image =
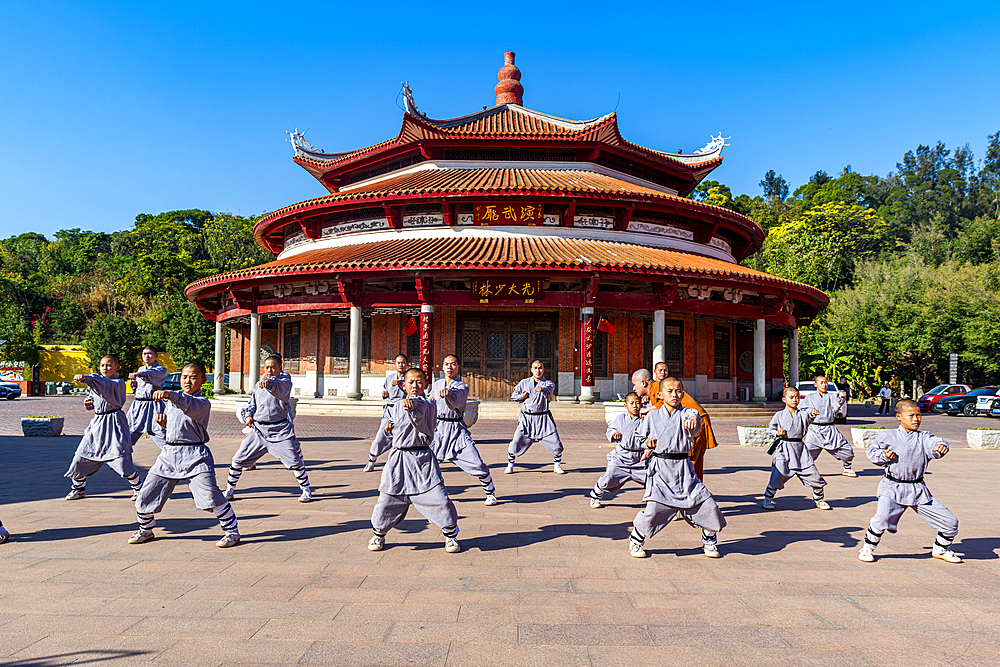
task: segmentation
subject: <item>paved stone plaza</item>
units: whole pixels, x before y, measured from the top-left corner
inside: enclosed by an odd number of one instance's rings
[[[297,423],[315,495],[313,504],[299,505],[293,475],[272,459],[243,476],[235,503],[244,542],[229,551],[213,546],[221,532],[212,514],[197,511],[183,485],[158,517],[157,540],[136,547],[125,544],[136,520],[126,483],[106,468],[90,480],[85,501],[63,501],[70,483],[62,477],[88,418],[78,399],[50,398],[0,402],[0,443],[6,459],[0,479],[0,517],[14,536],[0,548],[0,664],[19,667],[74,664],[235,665],[679,665],[997,665],[1000,648],[1000,550],[996,506],[1000,453],[967,449],[963,429],[993,421],[930,416],[923,425],[953,441],[952,453],[931,465],[928,486],[962,523],[954,549],[967,560],[956,566],[929,558],[934,532],[913,513],[906,514],[896,535],[885,534],[874,565],[856,560],[880,474],[859,451],[857,479],[843,478],[832,456],[819,460],[833,512],[814,510],[805,489],[793,481],[778,497],[778,512],[758,507],[770,466],[765,452],[726,444],[708,453],[706,480],[730,522],[719,541],[722,560],[704,558],[697,530],[675,523],[647,543],[648,560],[629,558],[626,533],[641,501],[641,489],[630,485],[600,510],[590,510],[586,495],[606,465],[603,422],[561,422],[567,476],[554,475],[545,449],[533,447],[512,476],[501,474],[513,422],[484,420],[472,430],[484,456],[494,466],[500,505],[485,508],[478,481],[447,465],[444,477],[459,509],[463,553],[447,554],[438,530],[414,512],[388,538],[384,552],[366,551],[379,475],[360,472],[377,419],[299,416]],[[239,441],[239,425],[230,413],[213,413],[213,443],[220,482]],[[20,437],[18,419],[31,413],[67,416],[68,436],[52,439]],[[146,469],[157,451],[146,438],[137,445],[136,462]],[[736,421],[715,424],[722,443],[734,443]],[[894,420],[861,416],[851,422],[890,425]]]

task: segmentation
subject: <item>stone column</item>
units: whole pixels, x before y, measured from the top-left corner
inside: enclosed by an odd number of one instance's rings
[[[665,362],[665,310],[655,310],[654,314],[652,336],[652,364],[649,369],[651,371],[656,364],[660,362]]]
[[[434,305],[423,304],[421,307],[419,327],[419,368],[423,370],[427,376],[428,386],[433,380],[434,363],[433,356],[433,341]]]
[[[579,399],[581,403],[592,403],[596,400],[593,393],[594,381],[594,352],[595,334],[594,307],[585,307],[581,309],[582,315],[580,355],[581,365],[581,394]]]
[[[797,387],[799,380],[799,331],[797,327],[792,329],[789,339],[789,384],[794,387]]]
[[[249,377],[249,382],[248,393],[252,393],[254,387],[260,379],[261,321],[261,316],[253,312],[250,316],[250,344]]]
[[[362,318],[360,308],[352,305],[350,311],[349,369],[349,383],[347,397],[351,400],[361,400],[363,396],[361,389]]]
[[[224,379],[226,373],[225,354],[225,327],[219,319],[216,319],[215,326],[215,347],[214,370],[214,391],[217,395],[222,393],[225,386]]]
[[[754,334],[754,393],[753,400],[756,402],[762,402],[766,401],[766,392],[765,383],[766,365],[765,320],[757,319]]]

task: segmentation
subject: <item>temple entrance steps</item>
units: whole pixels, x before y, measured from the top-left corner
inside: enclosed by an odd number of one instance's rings
[[[296,410],[298,414],[339,416],[382,416],[383,400],[368,397],[358,402],[339,397],[321,398],[303,398],[299,397]],[[781,403],[771,402],[764,404],[703,402],[703,406],[714,419],[745,419],[763,423],[782,407]],[[553,401],[550,408],[555,419],[575,420],[604,419],[606,404],[599,402],[589,405],[566,401]],[[507,419],[516,420],[520,406],[510,401],[486,400],[479,404],[479,419]],[[238,394],[226,394],[212,400],[213,410],[235,413],[236,409],[246,404],[249,396]]]

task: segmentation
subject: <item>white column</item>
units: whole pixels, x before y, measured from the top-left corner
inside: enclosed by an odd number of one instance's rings
[[[214,393],[221,394],[225,386],[224,379],[226,371],[225,362],[225,328],[220,320],[217,319],[215,325],[215,337],[214,382]]]
[[[665,362],[665,310],[656,310],[654,313],[652,336],[652,343],[653,347],[652,356],[652,365],[649,370],[651,371],[656,364],[660,362]]]
[[[793,328],[789,340],[789,384],[796,388],[799,381],[799,331],[797,327]]]
[[[361,370],[362,324],[361,309],[356,306],[351,306],[350,311],[349,370],[349,383],[347,397],[352,400],[361,400],[363,396],[361,389]]]
[[[765,376],[766,372],[765,335],[765,320],[757,319],[754,335],[754,392],[753,401],[762,402],[766,401]]]
[[[249,371],[249,382],[248,393],[252,393],[253,388],[260,379],[260,355],[261,343],[260,339],[261,317],[259,314],[250,314],[250,348]]]

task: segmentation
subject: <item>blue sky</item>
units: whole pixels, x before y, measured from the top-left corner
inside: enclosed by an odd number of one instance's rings
[[[284,132],[299,127],[316,146],[330,152],[363,147],[395,136],[401,121],[399,83],[408,79],[421,110],[436,119],[461,115],[494,103],[493,87],[506,50],[516,51],[527,107],[569,118],[593,118],[616,109],[625,138],[656,149],[694,151],[720,131],[731,137],[724,164],[711,175],[739,193],[760,194],[758,183],[769,168],[783,174],[794,189],[819,168],[837,174],[847,163],[863,174],[891,172],[904,153],[922,143],[969,144],[979,161],[988,135],[1000,129],[1000,3],[703,3],[489,3],[19,2],[0,0],[0,237],[32,230],[48,235],[64,227],[111,231],[130,227],[137,214],[192,208],[255,215],[326,192],[292,160]]]

